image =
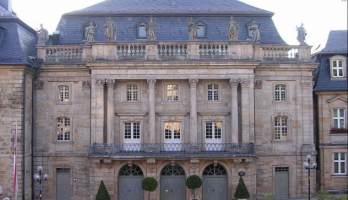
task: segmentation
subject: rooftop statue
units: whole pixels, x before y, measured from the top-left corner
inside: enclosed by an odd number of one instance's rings
[[[248,34],[249,38],[247,39],[254,41],[259,41],[261,40],[261,36],[259,28],[259,26],[255,21],[254,19],[249,25],[248,23]]]
[[[151,17],[149,23],[147,31],[148,31],[148,37],[150,41],[152,41],[156,40],[155,25],[155,21],[154,23],[153,17]]]
[[[303,23],[302,22],[301,26],[295,28],[297,28],[297,40],[299,41],[300,45],[307,45],[305,41],[306,39],[307,33],[304,27]]]
[[[111,18],[108,18],[104,27],[105,27],[105,36],[108,41],[111,41],[116,40],[115,33],[116,32],[114,24]]]
[[[191,16],[188,26],[189,40],[195,40],[197,35],[196,25],[193,21]]]
[[[231,16],[229,24],[229,34],[228,36],[230,41],[237,41],[239,36],[239,26],[237,22],[236,22],[232,16]]]
[[[85,32],[84,37],[85,35],[85,40],[88,42],[93,42],[95,41],[96,27],[93,23],[94,22],[90,22],[88,26],[85,27]]]
[[[37,31],[38,45],[45,45],[49,38],[48,33],[48,31],[44,28],[42,24],[40,24],[40,29]]]

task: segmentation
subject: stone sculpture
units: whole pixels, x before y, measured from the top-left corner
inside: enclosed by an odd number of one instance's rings
[[[155,25],[155,21],[154,23],[153,17],[151,17],[149,23],[147,31],[148,31],[148,37],[150,41],[152,41],[156,40]]]
[[[191,17],[188,25],[189,39],[190,40],[195,40],[197,35],[197,32],[195,23],[193,21]]]
[[[85,40],[88,42],[93,42],[95,41],[96,27],[93,23],[94,22],[90,22],[88,26],[85,27]]]
[[[45,45],[49,38],[48,31],[44,28],[42,24],[40,24],[40,29],[37,31],[38,45]]]
[[[111,41],[116,40],[115,33],[116,32],[114,24],[111,18],[108,18],[106,22],[104,28],[105,26],[105,36],[108,41]]]
[[[249,38],[247,39],[254,41],[259,41],[261,40],[261,36],[259,28],[259,26],[255,21],[254,19],[249,25],[248,23],[248,34]]]
[[[300,45],[307,45],[305,41],[306,39],[307,33],[304,27],[303,23],[302,22],[301,26],[295,28],[297,28],[297,40],[299,41]]]
[[[232,41],[237,41],[239,36],[239,26],[237,22],[235,21],[233,17],[230,18],[229,27],[229,40]]]

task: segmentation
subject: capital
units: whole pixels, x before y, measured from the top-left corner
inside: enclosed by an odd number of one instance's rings
[[[147,83],[150,85],[155,85],[156,81],[156,79],[147,79]]]
[[[237,87],[241,81],[241,79],[239,78],[233,78],[229,80],[229,82],[232,88],[233,87]]]
[[[191,87],[196,87],[198,82],[200,81],[197,79],[189,79],[189,83]]]
[[[249,87],[250,85],[250,79],[242,79],[241,82],[241,86],[244,87]]]

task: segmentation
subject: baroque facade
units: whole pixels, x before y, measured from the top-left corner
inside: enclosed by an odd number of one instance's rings
[[[300,46],[287,45],[280,37],[272,20],[272,13],[234,0],[216,0],[186,1],[180,0],[162,1],[150,0],[141,4],[135,0],[113,0],[102,2],[94,6],[63,15],[55,33],[49,36],[44,27],[38,32],[37,57],[43,62],[35,73],[33,92],[33,140],[32,149],[33,173],[38,166],[43,166],[44,172],[48,174],[48,179],[43,186],[43,199],[72,200],[94,199],[101,181],[105,183],[112,199],[148,199],[141,187],[142,177],[155,177],[159,183],[158,189],[150,194],[150,200],[191,199],[193,194],[185,187],[185,178],[191,175],[199,175],[203,180],[203,185],[196,193],[197,199],[232,199],[239,179],[239,172],[245,172],[244,180],[253,199],[263,199],[265,195],[272,194],[278,199],[303,197],[307,192],[307,178],[303,163],[307,155],[315,155],[313,128],[313,70],[316,65],[311,59],[309,46],[304,43],[305,35],[301,28]],[[33,186],[34,198],[39,194],[39,185],[35,182]],[[310,179],[315,184],[315,175]]]
[[[347,30],[344,31],[331,31],[325,48],[315,56],[316,60],[320,64],[317,71],[316,83],[314,88],[317,123],[317,139],[320,162],[320,168],[319,173],[321,189],[334,193],[348,193],[347,172],[347,147],[348,143],[347,132],[347,105],[348,101],[347,70]]]

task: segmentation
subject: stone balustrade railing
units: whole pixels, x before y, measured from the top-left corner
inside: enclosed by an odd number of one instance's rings
[[[242,60],[253,60],[267,62],[297,62],[301,61],[306,62],[310,61],[311,57],[310,46],[271,45],[267,45],[238,42],[235,43],[231,42],[159,42],[161,43],[152,42],[150,43],[95,43],[87,45],[60,45],[42,46],[38,47],[38,56],[47,63],[67,63],[99,61],[128,60],[204,60],[208,59],[217,60],[221,59]]]

